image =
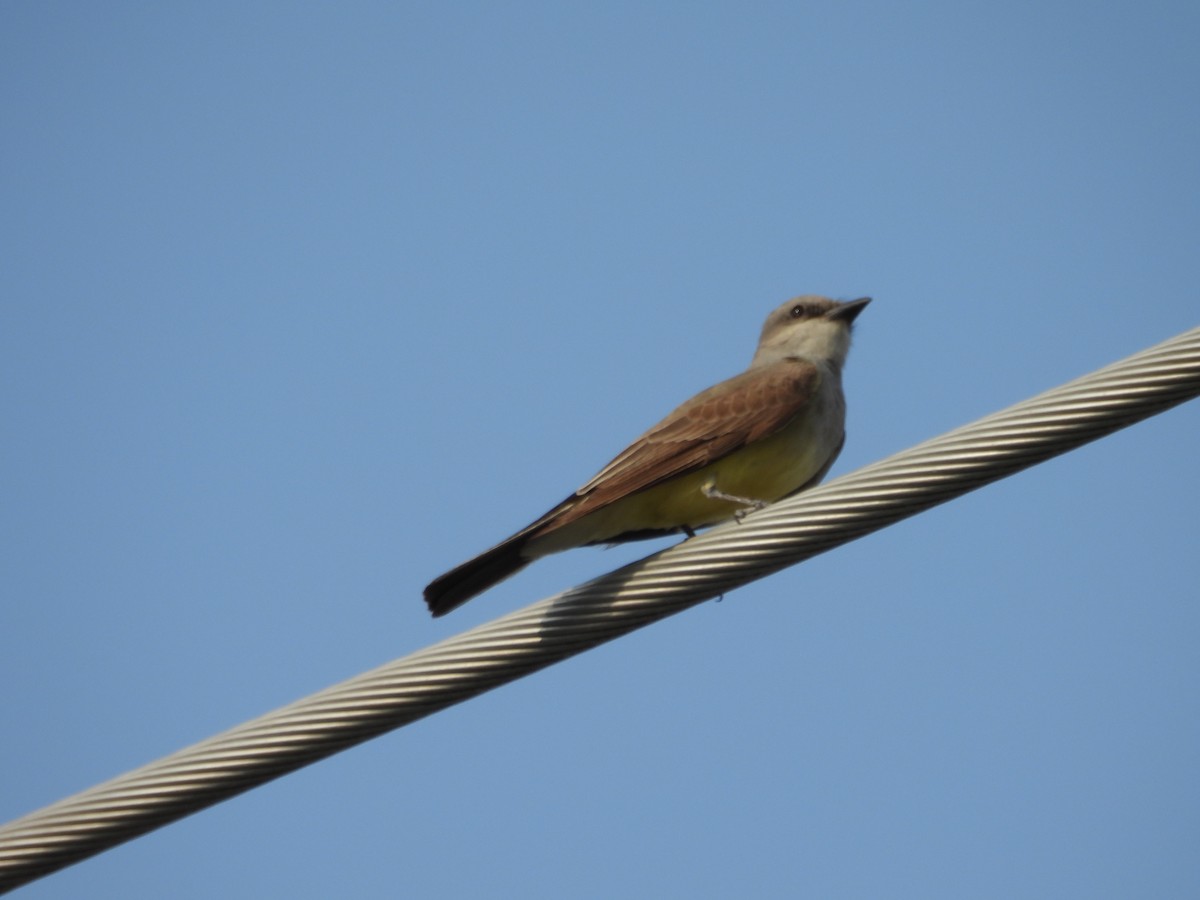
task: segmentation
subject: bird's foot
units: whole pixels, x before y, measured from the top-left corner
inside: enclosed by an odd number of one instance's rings
[[[720,500],[737,504],[743,507],[734,513],[734,519],[740,523],[744,517],[751,512],[759,510],[768,505],[765,501],[737,496],[720,491],[714,484],[708,483],[702,486],[702,491],[706,497],[716,500]]]

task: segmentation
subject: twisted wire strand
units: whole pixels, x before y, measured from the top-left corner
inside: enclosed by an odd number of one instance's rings
[[[1200,395],[1200,327],[1124,360],[734,522],[726,524],[594,580],[365,673],[0,827],[0,891],[6,891],[363,741],[416,720],[1057,455]]]

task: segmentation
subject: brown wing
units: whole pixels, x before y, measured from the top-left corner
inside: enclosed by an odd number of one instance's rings
[[[816,392],[821,374],[814,364],[800,359],[786,359],[761,368],[749,370],[698,394],[680,406],[623,451],[571,497],[532,526],[563,525],[634,492],[644,490],[670,478],[699,469],[752,442],[777,432],[802,411]]]
[[[666,479],[701,468],[750,443],[775,433],[806,407],[819,387],[820,373],[813,364],[798,360],[785,360],[741,374],[705,391],[680,406],[621,453],[582,488],[544,516],[496,546],[439,577],[425,589],[425,598],[434,616],[442,615],[528,564],[532,559],[522,553],[524,546],[534,535],[562,527],[627,495],[651,487]]]

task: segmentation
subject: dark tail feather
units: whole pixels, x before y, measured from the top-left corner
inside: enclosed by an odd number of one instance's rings
[[[526,541],[523,535],[513,537],[442,575],[430,583],[424,590],[424,597],[430,611],[434,617],[442,616],[527,566],[532,560],[521,555],[521,551]]]

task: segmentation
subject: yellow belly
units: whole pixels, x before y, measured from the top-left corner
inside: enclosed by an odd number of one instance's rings
[[[529,551],[538,556],[586,544],[602,543],[630,533],[680,530],[683,526],[698,528],[728,519],[746,505],[707,496],[704,489],[714,489],[722,494],[769,503],[789,495],[813,479],[836,452],[842,440],[842,418],[811,414],[802,416],[772,436],[742,448],[709,465],[614,502],[530,544]]]

